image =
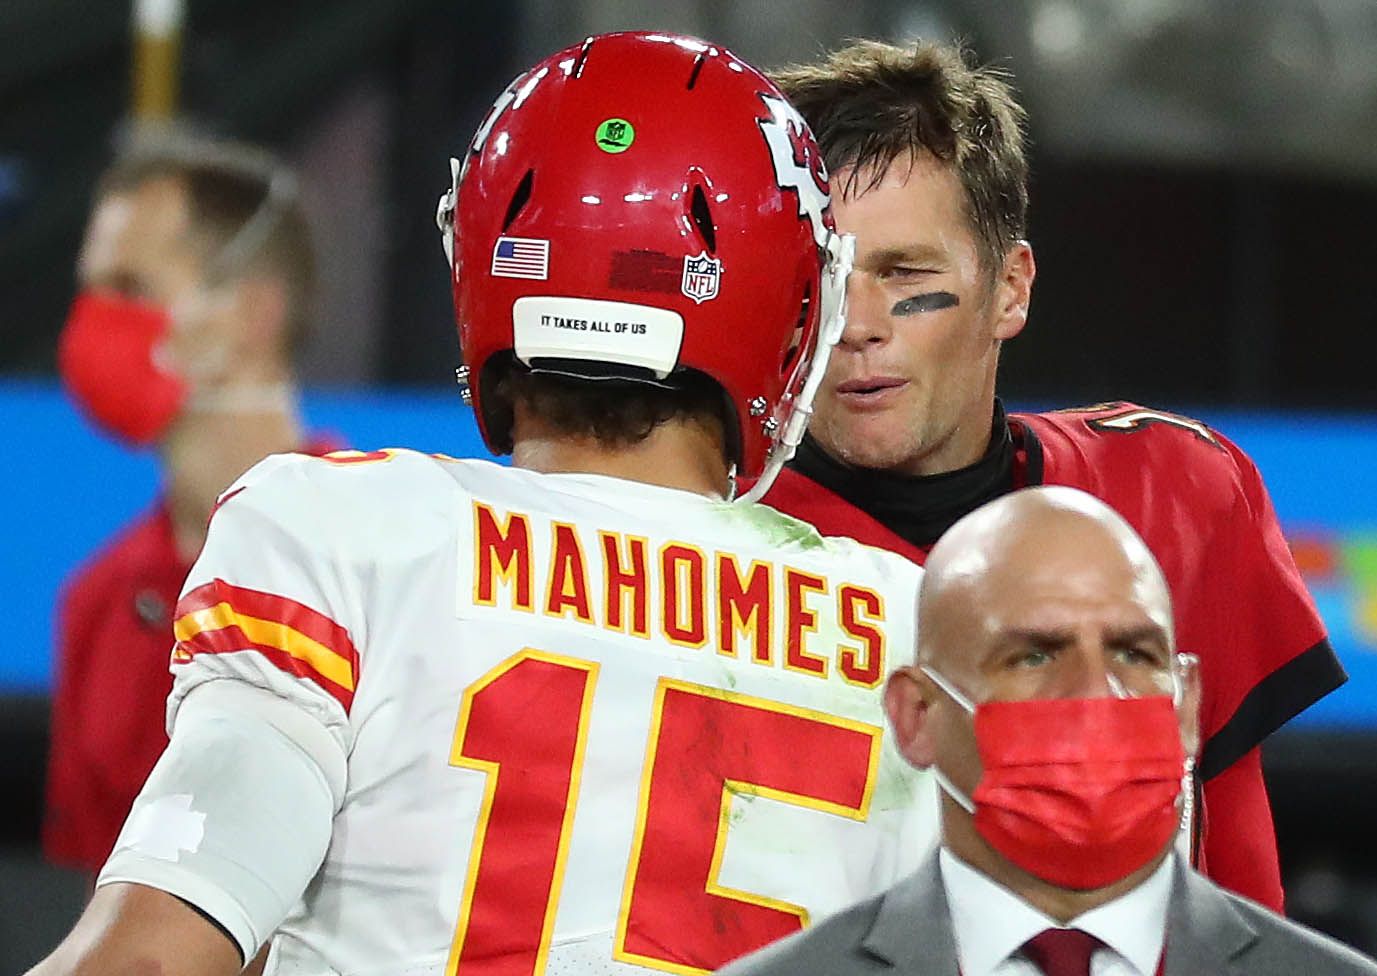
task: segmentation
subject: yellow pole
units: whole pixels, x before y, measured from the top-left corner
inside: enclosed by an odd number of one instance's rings
[[[185,13],[185,0],[134,0],[133,115],[140,122],[163,122],[171,120],[177,112],[179,92],[181,36]]]

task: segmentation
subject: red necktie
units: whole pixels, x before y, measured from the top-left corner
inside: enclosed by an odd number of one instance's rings
[[[1094,951],[1102,943],[1093,936],[1078,929],[1048,929],[1028,941],[1022,948],[1023,954],[1047,976],[1089,976],[1090,959]]]

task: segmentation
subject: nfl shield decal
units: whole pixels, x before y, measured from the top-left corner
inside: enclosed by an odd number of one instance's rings
[[[698,304],[716,297],[719,291],[721,272],[721,260],[709,257],[705,251],[696,256],[688,256],[684,258],[681,286],[682,293]]]

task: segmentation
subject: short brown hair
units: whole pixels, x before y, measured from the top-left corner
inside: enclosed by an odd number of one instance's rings
[[[813,64],[791,65],[771,73],[773,79],[806,118],[819,141],[827,166],[834,173],[846,166],[854,168],[840,191],[846,197],[876,186],[894,161],[906,154],[927,153],[953,167],[965,191],[965,209],[987,267],[997,268],[1009,248],[1026,235],[1028,169],[1024,149],[1025,110],[1017,102],[1006,71],[994,66],[976,66],[966,47],[918,41],[906,48],[871,40],[858,40]],[[869,173],[869,183],[859,186],[861,172]]]
[[[485,370],[482,402],[488,432],[510,451],[513,404],[520,401],[566,436],[591,439],[609,449],[628,448],[646,439],[658,426],[675,419],[691,420],[720,428],[728,457],[739,461],[735,415],[721,387],[707,375],[687,370],[674,373],[672,385],[662,386],[613,378],[597,379],[527,369],[510,354],[493,356]]]
[[[186,189],[193,234],[200,238],[206,253],[207,273],[214,273],[215,256],[245,231],[253,240],[240,239],[245,247],[236,266],[225,269],[233,277],[249,271],[266,274],[283,282],[288,290],[286,337],[288,350],[297,351],[309,330],[316,287],[316,262],[307,220],[298,198],[293,175],[266,151],[244,144],[180,134],[163,134],[136,142],[120,153],[97,182],[96,198],[135,189],[153,180],[168,178],[179,181]]]

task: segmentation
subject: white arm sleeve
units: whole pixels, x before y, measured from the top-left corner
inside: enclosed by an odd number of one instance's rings
[[[194,905],[226,929],[248,961],[290,911],[321,864],[330,839],[333,817],[342,803],[346,782],[346,756],[340,743],[312,714],[262,688],[229,679],[204,682],[188,695],[178,711],[170,742],[135,803],[96,885],[130,881],[163,890]]]

